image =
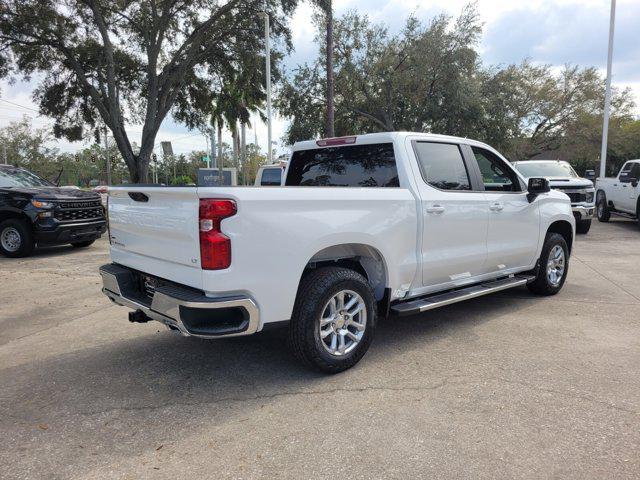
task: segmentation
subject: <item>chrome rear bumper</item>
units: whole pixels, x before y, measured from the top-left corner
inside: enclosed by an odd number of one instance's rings
[[[103,283],[102,292],[117,304],[142,312],[151,319],[158,321],[186,336],[205,338],[217,338],[249,335],[258,331],[260,325],[259,310],[255,302],[248,297],[240,296],[212,298],[192,289],[173,284],[160,286],[156,288],[151,299],[137,288],[135,277],[140,273],[116,264],[108,264],[99,268]]]

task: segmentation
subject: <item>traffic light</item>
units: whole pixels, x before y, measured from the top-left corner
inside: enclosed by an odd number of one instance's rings
[[[157,155],[154,153],[152,153],[151,158],[154,163],[157,163]]]

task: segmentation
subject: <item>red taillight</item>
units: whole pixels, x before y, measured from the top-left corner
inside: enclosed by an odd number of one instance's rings
[[[316,143],[319,147],[335,146],[351,144],[356,144],[357,136],[348,136],[346,137],[339,137],[317,140]]]
[[[223,219],[235,215],[237,209],[234,201],[226,199],[200,199],[199,210],[199,227],[201,262],[201,269],[212,270],[225,269],[229,267],[231,263],[231,242],[229,238],[221,233],[220,224]]]

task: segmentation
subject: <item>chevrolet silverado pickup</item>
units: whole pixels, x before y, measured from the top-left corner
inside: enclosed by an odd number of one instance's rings
[[[106,231],[106,221],[98,194],[74,188],[60,188],[25,169],[8,165],[0,165],[0,253],[8,257],[24,257],[31,254],[35,246],[69,244],[77,248],[88,247]]]
[[[640,227],[640,189],[639,185],[640,177],[640,160],[637,159],[628,161],[623,165],[617,177],[613,178],[596,178],[597,217],[600,222],[608,222],[612,214],[615,215],[635,219]]]
[[[512,162],[514,166],[525,178],[534,177],[543,177],[549,179],[550,187],[565,193],[570,199],[573,213],[576,220],[576,233],[586,234],[590,229],[595,207],[595,190],[592,181],[579,176],[568,162],[556,160],[529,160],[527,161]]]
[[[568,196],[549,188],[548,179],[531,177],[527,183],[497,151],[485,144],[467,139],[439,135],[395,132],[307,141],[295,143],[282,188],[228,187],[184,188],[131,185],[109,189],[108,206],[112,263],[102,266],[103,291],[113,302],[130,308],[130,322],[156,320],[182,335],[213,338],[252,334],[269,327],[286,324],[291,348],[302,363],[328,373],[343,371],[359,361],[370,346],[379,317],[411,315],[494,292],[525,285],[538,295],[557,294],[566,280],[576,225]],[[491,181],[485,182],[483,172],[491,171]]]

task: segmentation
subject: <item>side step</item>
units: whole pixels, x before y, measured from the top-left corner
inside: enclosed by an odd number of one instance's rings
[[[617,216],[634,220],[636,219],[636,216],[632,214],[625,212],[615,210],[611,210],[610,213]]]
[[[467,300],[496,292],[523,285],[535,279],[535,276],[521,275],[520,275],[478,284],[452,291],[411,300],[391,306],[391,311],[396,314],[402,316],[415,314],[447,305]]]

